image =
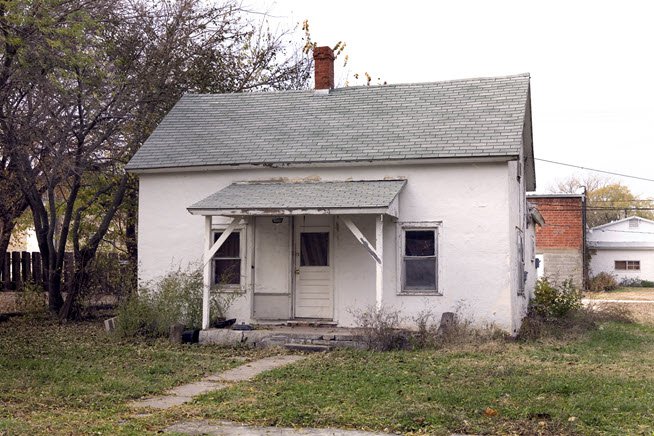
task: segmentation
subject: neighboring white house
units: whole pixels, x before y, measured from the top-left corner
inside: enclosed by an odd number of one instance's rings
[[[354,326],[354,311],[374,305],[402,308],[408,319],[427,309],[435,315],[458,310],[478,324],[493,323],[513,333],[519,328],[535,281],[533,223],[526,201],[526,190],[535,190],[529,75],[372,87],[333,88],[333,55],[329,48],[315,49],[317,90],[213,95],[184,95],[127,166],[140,177],[139,212],[139,279],[148,280],[163,274],[175,265],[204,260],[205,269],[205,329],[209,324],[208,290],[242,293],[229,314],[247,323],[299,319],[330,320],[340,326]]]
[[[606,272],[616,275],[618,279],[631,278],[654,281],[654,221],[634,216],[595,227],[589,230],[587,234],[587,242],[591,257],[590,264],[591,275],[595,275],[601,272]]]

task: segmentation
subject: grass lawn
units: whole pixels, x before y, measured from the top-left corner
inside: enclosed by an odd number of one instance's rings
[[[263,354],[241,349],[226,349],[192,346],[174,346],[163,340],[149,344],[117,341],[105,333],[101,322],[90,322],[61,325],[49,320],[20,317],[15,317],[0,323],[0,434],[140,434],[150,431],[154,432],[175,418],[162,413],[139,417],[125,405],[129,400],[151,395],[186,382],[198,380],[204,375],[233,367]]]
[[[533,343],[495,342],[436,351],[379,353],[346,351],[314,356],[294,366],[280,369],[227,390],[205,395],[194,406],[184,406],[185,413],[200,418],[225,419],[271,425],[358,428],[420,434],[470,433],[475,434],[650,434],[654,431],[654,328],[642,325],[609,323],[581,338]]]
[[[116,341],[105,335],[99,322],[64,325],[15,317],[0,324],[0,434],[154,434],[174,422],[192,419],[230,420],[269,425],[355,428],[418,434],[480,433],[485,434],[651,434],[654,429],[654,326],[612,323],[577,338],[526,343],[501,341],[458,346],[440,350],[382,353],[359,351],[342,351],[310,356],[307,360],[263,374],[252,381],[201,397],[194,403],[141,415],[125,406],[127,402],[241,363],[245,360],[264,356],[261,352],[193,346],[173,346],[163,342],[136,344]]]

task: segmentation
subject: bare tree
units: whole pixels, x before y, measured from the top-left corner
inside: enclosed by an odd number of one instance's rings
[[[609,178],[595,175],[589,175],[585,177],[573,176],[555,183],[549,190],[554,193],[581,193],[586,192],[587,202],[587,223],[589,227],[593,227],[630,216],[638,216],[650,219],[654,218],[654,201],[650,199],[643,199],[632,193],[628,187]]]
[[[69,12],[60,12],[55,23],[41,22],[31,30],[35,41],[47,41],[43,48],[37,44],[28,47],[43,56],[34,62],[16,68],[17,74],[32,77],[27,81],[8,86],[11,95],[6,106],[19,108],[14,112],[2,112],[3,149],[24,200],[32,211],[37,238],[44,261],[51,309],[65,319],[76,315],[76,302],[88,278],[88,268],[121,207],[130,219],[128,233],[135,237],[134,210],[136,188],[133,178],[124,171],[124,165],[184,92],[241,92],[292,88],[306,83],[309,75],[309,60],[304,56],[287,55],[284,39],[247,20],[236,4],[207,5],[202,0],[171,0],[155,3],[144,1],[117,1],[50,0],[46,5],[54,10],[65,4]],[[75,256],[75,271],[72,286],[64,303],[61,293],[62,270],[65,252],[71,245]],[[44,14],[41,9],[26,1],[12,12],[22,18]],[[53,40],[47,33],[60,21],[62,28],[73,30]],[[5,35],[6,57],[10,54],[13,28],[8,24],[9,34]],[[20,21],[15,15],[5,15],[7,23]],[[134,252],[135,242],[127,244]],[[17,129],[28,124],[30,129]],[[126,196],[128,208],[123,207]]]

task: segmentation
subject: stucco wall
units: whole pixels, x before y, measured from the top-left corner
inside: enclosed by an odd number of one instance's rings
[[[591,250],[591,257],[590,266],[592,275],[602,272],[607,272],[616,275],[619,280],[626,278],[638,278],[644,280],[654,281],[654,250],[610,250],[598,249],[596,250]],[[615,260],[619,261],[630,260],[636,260],[640,261],[640,271],[633,271],[615,270]]]
[[[510,331],[516,327],[511,265],[513,246],[508,213],[510,198],[519,198],[520,188],[509,191],[506,163],[485,163],[481,164],[458,164],[333,168],[266,168],[169,174],[144,174],[140,176],[139,239],[139,278],[145,280],[161,275],[172,266],[200,260],[203,244],[203,217],[193,216],[186,211],[187,206],[236,181],[269,179],[283,177],[294,179],[311,178],[315,180],[380,179],[387,177],[406,177],[409,181],[400,196],[400,218],[397,224],[386,216],[384,230],[384,304],[403,309],[409,318],[426,308],[438,316],[443,312],[457,310],[479,324],[494,323]],[[440,221],[439,286],[442,296],[397,295],[398,267],[397,239],[400,222]],[[345,226],[336,223],[335,232],[334,319],[346,327],[355,323],[351,311],[374,302],[375,283],[374,262]],[[254,219],[246,227],[247,237],[258,246],[254,256],[250,253],[246,262],[254,262],[257,291],[265,291],[264,271],[280,271],[289,267],[283,259],[288,246],[273,246],[272,241],[283,242],[285,235],[268,235],[270,243],[268,247],[261,245],[263,227],[254,225]],[[248,290],[233,308],[232,315],[250,321],[252,289]],[[370,241],[374,241],[374,218],[369,216],[356,216],[354,221]],[[271,290],[283,291],[284,278],[278,273],[276,279],[267,282]],[[226,221],[215,217],[214,224]]]

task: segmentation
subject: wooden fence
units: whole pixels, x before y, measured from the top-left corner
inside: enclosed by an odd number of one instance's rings
[[[5,253],[4,265],[0,271],[0,290],[5,291],[19,291],[23,288],[23,284],[27,282],[32,282],[38,284],[43,285],[45,281],[44,270],[42,258],[40,252],[29,252],[25,251],[19,252],[15,251]],[[72,253],[67,252],[64,257],[63,274],[63,286],[62,290],[65,292],[69,289],[74,269],[74,258]]]

